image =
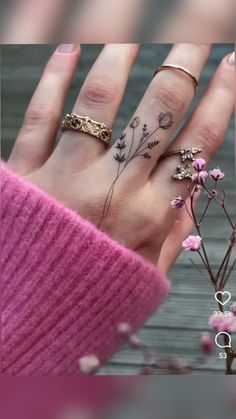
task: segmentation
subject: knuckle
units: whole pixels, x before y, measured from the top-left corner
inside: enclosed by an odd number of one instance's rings
[[[165,109],[172,111],[179,112],[183,111],[186,105],[187,98],[183,90],[172,83],[168,81],[169,82],[165,81],[159,86],[155,96],[155,100],[156,99],[163,105]]]
[[[57,113],[52,109],[40,109],[30,108],[26,111],[24,119],[24,124],[28,127],[34,127],[38,125],[42,125],[52,123],[57,123],[59,119],[59,117]]]
[[[213,154],[218,147],[220,145],[222,136],[219,127],[216,123],[212,122],[209,122],[204,125],[200,126],[198,130],[198,134],[197,143],[199,143],[203,150],[205,150],[211,155]]]
[[[106,80],[96,80],[98,81],[94,82],[88,84],[83,87],[81,94],[81,100],[84,104],[88,105],[95,104],[109,104],[114,102],[116,98],[116,88],[115,84],[110,82],[110,83]]]
[[[228,77],[227,72],[225,75],[223,71],[218,77],[219,87],[221,87],[223,91],[227,91],[234,92],[235,84],[234,80],[231,79],[231,77]]]

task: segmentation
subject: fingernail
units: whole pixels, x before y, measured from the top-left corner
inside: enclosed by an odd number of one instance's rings
[[[61,44],[58,48],[58,52],[62,54],[69,54],[73,53],[77,49],[77,45],[75,44]]]
[[[229,56],[228,61],[230,65],[235,65],[235,52],[234,52]]]

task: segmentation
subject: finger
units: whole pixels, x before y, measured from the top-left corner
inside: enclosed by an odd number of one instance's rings
[[[52,39],[54,30],[57,25],[65,6],[66,2],[65,0],[42,0],[38,1],[26,0],[22,0],[13,5],[13,8],[9,17],[6,21],[5,30],[3,36],[2,43],[13,44],[37,44],[47,42]]]
[[[124,94],[130,70],[139,48],[139,46],[134,44],[124,44],[110,45],[105,46],[88,75],[80,92],[74,107],[73,112],[83,116],[88,116],[92,119],[105,124],[108,129],[112,128],[119,106]],[[104,153],[105,149],[104,144],[98,139],[90,135],[73,131],[65,131],[56,149],[57,156],[63,158],[64,164],[69,164],[70,168],[84,165],[99,155]]]
[[[184,38],[188,42],[196,41],[201,42],[207,39],[209,43],[218,40],[218,42],[231,42],[234,38],[235,14],[235,0],[227,0],[223,2],[220,0],[184,0],[172,7],[164,22],[163,21],[161,27],[157,28],[153,38],[155,42],[174,42],[172,41],[178,42]]]
[[[168,272],[180,254],[182,250],[182,243],[188,235],[190,235],[193,229],[193,223],[187,213],[185,209],[182,209],[178,214],[178,216],[175,221],[162,247],[159,259],[158,264],[159,269],[164,273],[168,273]],[[187,199],[185,204],[189,205],[189,199]]]
[[[151,172],[156,164],[157,159],[163,152],[171,135],[175,129],[188,108],[194,95],[194,87],[191,78],[187,75],[175,70],[167,70],[158,73],[152,81],[135,113],[135,118],[126,130],[126,136],[124,140],[125,146],[125,161],[127,176],[135,177],[136,182],[145,184]],[[172,64],[182,66],[186,68],[198,79],[210,51],[209,45],[185,44],[177,44],[171,51],[164,64]],[[110,159],[117,154],[117,143],[108,152],[106,158]]]
[[[25,174],[40,167],[48,158],[52,151],[61,116],[64,103],[71,81],[76,69],[78,60],[80,53],[80,46],[73,44],[64,44],[57,49],[50,59],[46,67],[26,112],[24,121],[12,151],[9,161],[11,168],[21,174]]]
[[[127,39],[134,39],[135,33],[139,26],[139,23],[143,17],[143,15],[147,9],[147,0],[119,0],[117,3],[117,0],[89,0],[84,3],[84,6],[80,7],[77,13],[74,13],[74,18],[70,25],[70,33],[69,37],[73,39],[80,39],[80,42],[87,43],[92,43],[96,38],[96,43],[106,43],[108,39],[110,43],[120,43],[127,42]],[[102,18],[98,18],[99,15]]]
[[[222,143],[226,133],[235,104],[235,71],[234,56],[231,55],[224,58],[212,79],[203,98],[189,120],[179,134],[175,140],[165,152],[191,146],[202,149],[201,157],[209,162]],[[170,200],[175,196],[181,195],[184,199],[187,195],[186,181],[175,181],[171,180],[171,175],[175,173],[176,166],[180,164],[178,156],[172,156],[162,161],[158,166],[152,177],[152,182],[159,191],[161,184],[162,194],[168,208]]]

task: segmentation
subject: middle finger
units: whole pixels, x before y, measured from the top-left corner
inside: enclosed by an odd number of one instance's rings
[[[112,157],[124,161],[118,162],[125,166],[126,172],[140,184],[145,184],[151,172],[155,166],[158,158],[163,152],[171,135],[187,110],[194,96],[194,88],[191,78],[187,75],[175,70],[166,70],[156,75],[149,86],[135,113],[134,117],[125,132],[126,136],[122,139],[117,141],[105,156],[107,160],[107,166],[112,167],[109,163]],[[165,65],[172,64],[184,67],[198,79],[210,52],[210,45],[200,44],[177,44],[173,48],[164,63]]]

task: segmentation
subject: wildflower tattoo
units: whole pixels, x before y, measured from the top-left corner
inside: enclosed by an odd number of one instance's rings
[[[173,114],[169,112],[159,114],[157,121],[158,123],[155,129],[151,133],[148,130],[147,124],[144,124],[140,133],[140,138],[136,147],[135,137],[136,131],[140,125],[140,118],[137,116],[133,118],[128,127],[131,129],[131,138],[127,142],[127,137],[128,133],[124,132],[118,140],[116,146],[115,144],[116,152],[114,158],[118,164],[116,174],[111,186],[108,192],[104,205],[101,219],[99,223],[99,227],[107,216],[109,212],[114,192],[115,187],[118,180],[123,173],[130,162],[137,158],[143,158],[147,160],[151,159],[152,155],[151,154],[152,150],[159,144],[159,141],[157,140],[150,141],[153,136],[161,129],[168,130],[173,124]]]

